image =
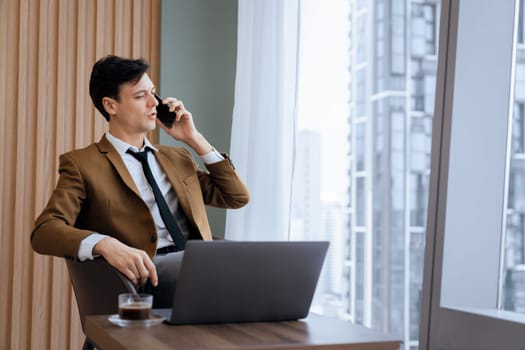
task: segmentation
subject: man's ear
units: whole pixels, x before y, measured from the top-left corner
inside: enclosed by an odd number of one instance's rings
[[[116,101],[112,98],[108,97],[103,97],[102,100],[102,104],[104,108],[109,115],[115,115],[118,108]]]

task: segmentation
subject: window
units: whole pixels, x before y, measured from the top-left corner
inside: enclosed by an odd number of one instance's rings
[[[390,0],[391,12],[391,42],[389,43],[391,48],[391,72],[394,74],[405,74],[406,56],[405,43],[407,39],[405,35],[406,22],[405,21],[405,14],[406,0]]]
[[[375,61],[374,78],[375,87],[374,90],[376,93],[385,89],[385,71],[386,70],[385,65],[387,64],[385,54],[385,38],[388,38],[387,33],[388,24],[384,21],[388,18],[385,13],[386,7],[383,0],[378,0],[375,5],[374,16],[375,14],[374,33],[375,36],[374,41],[375,45],[374,50]]]
[[[519,14],[518,15],[518,44],[522,44],[524,43],[525,35],[524,31],[525,29],[523,26],[525,25],[525,23],[523,20],[523,10],[520,10]],[[519,0],[519,5],[520,9],[523,9],[524,5],[525,2],[523,0]]]
[[[292,238],[297,239],[329,239],[331,243],[322,276],[315,297],[313,311],[348,320],[396,334],[404,339],[404,350],[417,350],[421,299],[426,217],[429,188],[431,143],[437,58],[436,29],[440,5],[437,0],[337,0],[326,2],[306,0],[301,3],[301,11],[315,14],[315,22],[301,22],[301,57],[316,57],[315,64],[311,64],[309,59],[300,63],[296,147],[296,157],[292,201]],[[421,43],[421,50],[416,51],[413,42]],[[304,30],[313,25],[316,32]]]
[[[365,151],[366,153],[365,140],[366,122],[360,122],[355,124],[355,131],[354,135],[355,139],[355,167],[356,171],[365,171]]]
[[[411,30],[412,42],[411,40],[412,48],[412,54],[415,56],[419,56],[432,55],[436,53],[436,17],[435,13],[436,5],[433,3],[418,3],[414,2],[412,5],[412,25]]]
[[[364,63],[366,59],[366,54],[367,44],[366,40],[367,36],[366,25],[366,20],[367,18],[366,13],[357,16],[357,37],[356,35],[357,44],[356,63],[359,64]]]
[[[514,110],[514,117],[512,131],[512,153],[514,157],[520,154],[525,153],[525,104],[522,102],[515,101]]]
[[[366,70],[367,69],[363,68],[355,71],[356,82],[355,87],[356,85],[356,102],[355,100],[356,108],[356,115],[362,117],[366,116],[366,85],[367,87],[366,80]]]
[[[426,261],[422,300],[421,345],[422,349],[517,349],[525,343],[525,316],[519,313],[523,310],[524,275],[522,270],[523,248],[523,219],[520,211],[523,167],[518,151],[520,142],[509,138],[519,137],[520,132],[512,129],[519,121],[520,110],[512,112],[518,93],[519,69],[513,66],[513,57],[519,62],[519,54],[514,55],[518,14],[514,0],[504,2],[443,0],[440,63],[438,78],[436,111],[434,116],[432,166],[430,181],[427,239]]]

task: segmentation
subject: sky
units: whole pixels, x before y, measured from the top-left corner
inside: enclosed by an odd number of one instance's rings
[[[298,99],[297,104],[298,128],[316,130],[321,133],[321,166],[322,172],[321,197],[322,201],[338,202],[344,205],[347,201],[348,173],[349,162],[348,157],[348,129],[349,73],[349,35],[350,31],[349,10],[349,2],[345,0],[331,0],[327,1],[311,0],[302,0],[301,5],[301,25]]]

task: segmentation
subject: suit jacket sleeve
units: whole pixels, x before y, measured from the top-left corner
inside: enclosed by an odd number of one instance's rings
[[[194,161],[189,151],[184,148],[176,147],[158,146],[160,151],[157,156],[160,164],[168,176],[179,199],[179,203],[188,218],[192,232],[191,237],[199,237],[206,240],[212,239],[212,234],[209,225],[205,205],[233,209],[243,207],[249,200],[249,193],[226,154],[223,161],[207,165],[205,170],[200,169]]]
[[[37,219],[31,237],[31,243],[34,250],[39,253],[58,256],[77,257],[78,249],[81,241],[93,232],[76,228],[74,226],[83,204],[86,198],[85,187],[79,171],[75,164],[67,155],[60,155],[59,164],[59,179],[56,187],[47,205],[41,214]]]
[[[216,163],[205,165],[209,172],[199,172],[199,180],[202,190],[204,201],[207,205],[223,208],[235,209],[240,208],[247,204],[250,198],[248,190],[240,178],[227,154],[223,154],[225,160]]]

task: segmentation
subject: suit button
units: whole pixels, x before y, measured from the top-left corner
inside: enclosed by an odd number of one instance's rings
[[[151,236],[150,240],[152,242],[150,243],[155,243],[157,239],[156,236]]]

